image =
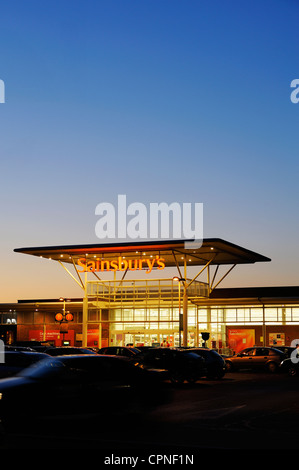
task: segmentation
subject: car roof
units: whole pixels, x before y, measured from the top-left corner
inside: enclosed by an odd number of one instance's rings
[[[9,350],[5,350],[5,355],[25,356],[30,357],[46,357],[44,358],[50,357],[49,355],[43,352],[29,351],[22,351],[24,350],[17,351]]]

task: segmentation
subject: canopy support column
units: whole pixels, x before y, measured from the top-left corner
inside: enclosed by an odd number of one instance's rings
[[[187,265],[186,254],[184,257],[184,284],[183,305],[183,347],[187,347],[188,341],[188,297],[187,270]]]
[[[87,286],[87,272],[85,272],[85,278],[84,295],[83,302],[82,321],[82,347],[87,347],[87,335],[88,315],[88,305]]]
[[[183,347],[187,347],[188,343],[188,298],[187,289],[188,288],[184,287],[183,302]]]

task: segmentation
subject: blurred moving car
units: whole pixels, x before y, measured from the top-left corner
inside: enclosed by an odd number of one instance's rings
[[[9,377],[15,375],[24,369],[32,365],[45,358],[50,357],[46,354],[22,350],[18,351],[5,349],[4,354],[3,362],[0,362],[0,378]]]
[[[28,426],[37,419],[66,419],[66,417],[76,418],[89,416],[93,417],[98,414],[110,418],[116,413],[124,414],[130,412],[145,411],[167,400],[168,394],[160,378],[159,371],[149,371],[122,358],[92,354],[86,355],[50,357],[41,361],[34,367],[26,368],[14,377],[0,380],[0,419],[4,425],[10,426],[24,423]]]
[[[8,351],[21,351],[36,352],[35,349],[30,348],[32,347],[21,346],[9,345],[5,345],[5,350]]]
[[[168,370],[169,378],[173,383],[182,383],[186,380],[191,383],[197,381],[200,377],[204,376],[204,361],[202,357],[188,350],[184,350],[172,348],[154,347],[142,352],[136,356],[136,359],[146,367],[151,367]]]
[[[30,348],[30,350],[33,350],[37,352],[44,352],[45,349],[51,346],[51,343],[47,341],[38,341],[33,340],[29,341],[17,341],[8,347],[11,348]]]
[[[98,354],[105,355],[115,355],[129,358],[131,359],[136,357],[136,355],[140,353],[140,350],[136,348],[130,347],[112,346],[108,346],[110,347],[106,347],[99,349]]]
[[[210,379],[218,379],[222,378],[225,374],[226,370],[226,364],[224,358],[214,350],[208,349],[210,348],[206,348],[200,347],[202,348],[193,348],[187,349],[190,351],[201,356],[204,360],[205,376]]]
[[[252,348],[247,348],[238,353],[233,356],[225,358],[227,370],[229,372],[241,369],[261,369],[267,370],[270,372],[274,372],[278,371],[279,366],[286,356],[283,352],[277,349],[270,347],[250,347]]]
[[[91,349],[80,347],[65,346],[57,347],[53,347],[55,346],[44,349],[44,353],[45,353],[53,357],[56,356],[72,355],[85,354],[96,354],[96,352],[91,350]]]

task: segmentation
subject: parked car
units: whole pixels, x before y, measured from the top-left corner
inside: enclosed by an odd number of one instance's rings
[[[278,369],[281,363],[286,356],[283,352],[277,349],[270,347],[250,347],[252,348],[247,348],[238,353],[233,356],[229,357],[225,359],[226,363],[227,371],[231,372],[232,371],[242,369],[261,369],[267,370],[270,372],[276,372]]]
[[[107,355],[115,355],[130,358],[135,358],[138,353],[139,355],[140,351],[136,348],[130,347],[110,346],[111,347],[106,347],[99,349],[98,354]]]
[[[280,367],[281,372],[284,372],[291,376],[298,376],[299,374],[299,367],[297,362],[295,362],[290,358],[286,358],[281,362]]]
[[[22,370],[39,361],[50,356],[46,355],[46,354],[22,350],[18,351],[5,349],[3,356],[3,363],[2,360],[2,356],[1,354],[0,371],[0,378],[9,377],[17,374]]]
[[[201,356],[204,360],[204,364],[205,376],[210,379],[214,379],[214,378],[218,379],[222,378],[225,374],[226,370],[226,365],[225,361],[221,355],[217,351],[206,348],[200,347],[202,348],[193,348],[187,349],[190,351]]]
[[[45,349],[44,352],[45,353],[51,356],[73,355],[84,354],[95,354],[97,353],[91,350],[91,349],[79,347],[66,346],[56,347],[53,346]]]
[[[280,369],[282,372],[286,372],[291,376],[299,376],[299,352],[298,348],[293,348],[293,350],[289,357],[288,357],[282,361],[280,365]]]
[[[39,422],[47,423],[47,419],[65,420],[67,416],[73,419],[92,417],[99,415],[111,419],[114,414],[145,411],[163,402],[167,401],[169,393],[160,378],[159,371],[155,370],[149,371],[122,358],[92,354],[86,355],[51,357],[37,363],[35,367],[26,368],[13,378],[0,380],[0,420],[8,427],[24,424],[28,426],[35,423],[37,417]]]
[[[151,367],[168,370],[169,378],[173,383],[182,383],[186,380],[189,382],[194,382],[204,375],[204,361],[202,357],[190,351],[173,348],[161,348],[154,347],[142,352],[135,358],[146,367]]]
[[[277,345],[273,346],[274,348],[279,350],[283,352],[284,353],[286,357],[290,357],[292,353],[296,348],[295,347],[287,346],[275,346]]]
[[[134,348],[139,350],[137,351],[144,352],[156,346],[137,346]]]

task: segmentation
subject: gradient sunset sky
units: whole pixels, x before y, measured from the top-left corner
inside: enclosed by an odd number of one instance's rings
[[[12,0],[1,4],[0,27],[0,78],[5,84],[5,103],[0,104],[1,200],[1,281],[0,302],[13,302],[19,299],[82,296],[81,290],[56,263],[12,252],[16,247],[101,243],[95,233],[95,207],[101,202],[116,203],[118,194],[126,194],[129,202],[202,202],[204,206],[204,238],[222,238],[271,258],[272,262],[237,267],[222,286],[252,286],[299,285],[299,105],[291,102],[291,81],[299,77],[298,30],[299,18],[298,0],[196,0],[73,0],[31,1]]]

